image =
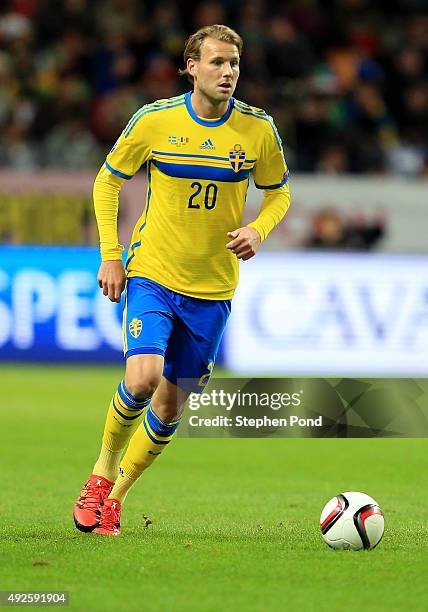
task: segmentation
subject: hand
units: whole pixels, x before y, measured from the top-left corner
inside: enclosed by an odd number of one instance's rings
[[[233,239],[225,247],[229,249],[236,255],[238,259],[247,260],[254,256],[256,254],[257,250],[261,243],[261,239],[257,230],[252,227],[246,226],[227,233],[228,237]]]
[[[121,260],[110,260],[106,261],[103,261],[99,269],[98,276],[98,281],[99,287],[103,289],[103,294],[109,298],[113,302],[120,302],[121,294],[125,286],[126,276],[123,264]]]

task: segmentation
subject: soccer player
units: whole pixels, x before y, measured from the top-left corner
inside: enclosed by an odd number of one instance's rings
[[[99,285],[110,300],[118,302],[126,285],[123,319],[125,375],[113,396],[108,410],[99,457],[75,504],[74,519],[78,529],[98,534],[119,535],[121,507],[130,488],[170,443],[179,424],[183,405],[191,392],[202,392],[212,372],[218,348],[231,308],[231,300],[238,281],[239,259],[246,261],[255,255],[260,244],[283,217],[289,206],[288,172],[279,135],[271,117],[261,110],[232,98],[239,74],[242,40],[236,32],[222,24],[203,27],[188,39],[184,52],[185,70],[181,71],[193,82],[193,92],[145,105],[134,114],[110,152],[95,181],[94,203],[100,238],[102,262],[98,274]],[[118,240],[117,223],[119,192],[124,181],[130,179],[146,161],[148,165],[148,185],[144,210],[134,229],[125,271],[121,257],[123,249]],[[256,185],[265,192],[258,218],[242,228],[242,216],[251,172]]]

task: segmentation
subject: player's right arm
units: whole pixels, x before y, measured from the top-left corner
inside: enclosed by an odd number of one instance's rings
[[[125,285],[126,277],[121,255],[124,248],[119,242],[117,226],[117,222],[119,203],[119,193],[124,180],[110,173],[103,164],[95,180],[93,192],[94,205],[100,240],[100,247],[102,262],[98,274],[98,283],[104,294],[112,301],[118,302]]]
[[[116,143],[108,155],[95,180],[93,192],[94,206],[100,240],[100,246],[102,262],[98,274],[98,283],[104,294],[112,301],[119,302],[121,294],[125,286],[126,276],[122,261],[122,254],[124,247],[119,243],[117,224],[120,190],[125,180],[129,180],[140,168],[143,163],[148,159],[151,150],[150,131],[147,127],[147,116],[144,107],[133,115]]]

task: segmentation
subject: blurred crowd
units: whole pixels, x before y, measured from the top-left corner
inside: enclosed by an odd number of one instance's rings
[[[334,208],[325,208],[316,212],[312,217],[312,227],[308,238],[300,245],[310,249],[365,251],[375,250],[386,233],[386,219],[379,215],[373,219],[367,219],[357,211],[350,217],[346,217],[341,212]]]
[[[132,113],[143,104],[187,91],[191,86],[177,74],[187,36],[201,26],[221,22],[235,28],[245,40],[237,98],[267,110],[274,117],[285,144],[288,163],[294,172],[404,174],[410,176],[428,176],[428,0],[292,0],[281,2],[262,0],[206,0],[202,2],[130,0],[1,0],[0,11],[0,165],[20,169],[55,167],[77,170],[90,169],[99,165]]]

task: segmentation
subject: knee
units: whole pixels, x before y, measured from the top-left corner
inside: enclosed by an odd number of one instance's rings
[[[147,397],[152,396],[159,385],[162,376],[164,361],[161,355],[144,354],[142,355],[133,355],[127,359],[125,373],[125,385],[128,390],[135,398],[140,399]]]
[[[138,378],[130,377],[129,378],[125,377],[125,384],[128,391],[136,398],[140,398],[152,396],[158,386],[160,382],[160,377],[153,375],[146,375]]]

